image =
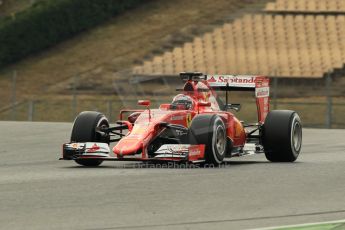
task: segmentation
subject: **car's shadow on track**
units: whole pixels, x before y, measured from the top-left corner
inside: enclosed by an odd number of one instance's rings
[[[272,165],[281,164],[296,164],[305,163],[301,161],[289,162],[278,162],[262,161],[258,161],[248,160],[246,161],[227,161],[222,164],[229,164],[234,165],[251,164],[274,164]]]
[[[222,168],[228,168],[245,165],[255,165],[260,164],[258,165],[266,164],[270,165],[285,164],[298,164],[302,162],[286,163],[274,163],[267,161],[258,161],[252,160],[234,161],[226,161],[219,165],[205,164],[198,164],[176,163],[170,163],[172,162],[162,163],[139,162],[133,163],[121,163],[117,162],[113,164],[108,164],[95,167],[88,167],[76,165],[66,166],[61,168],[70,169],[191,169],[206,168],[210,169],[215,168],[213,169]]]
[[[266,164],[271,162],[265,161],[252,161],[254,160],[248,161],[249,160],[245,161],[227,161],[222,164],[229,165],[239,165],[254,164]]]

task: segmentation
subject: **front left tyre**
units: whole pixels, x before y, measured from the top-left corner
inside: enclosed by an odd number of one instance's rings
[[[101,133],[97,132],[96,129],[101,127],[105,127],[105,128],[109,127],[109,123],[106,117],[101,113],[93,111],[84,111],[79,114],[76,118],[73,125],[71,137],[71,142],[96,142],[109,143],[109,136],[102,136]],[[96,159],[79,159],[74,161],[80,165],[92,167],[98,166],[104,161]]]
[[[188,138],[190,144],[205,144],[205,163],[208,164],[218,165],[221,164],[225,156],[227,149],[227,135],[225,125],[221,117],[215,114],[202,114],[194,117],[192,121],[191,125],[188,131]]]

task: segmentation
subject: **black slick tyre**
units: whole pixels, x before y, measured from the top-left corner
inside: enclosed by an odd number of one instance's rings
[[[84,111],[77,116],[74,122],[72,130],[71,138],[71,142],[96,142],[109,143],[109,137],[103,137],[100,133],[96,132],[96,127],[109,127],[109,123],[106,117],[101,113],[93,111]],[[103,162],[102,160],[89,159],[75,160],[75,162],[80,165],[87,166],[91,167],[98,166]]]
[[[217,165],[221,164],[225,156],[227,149],[227,135],[225,126],[223,121],[219,115],[213,114],[201,114],[203,115],[198,115],[194,117],[191,123],[188,133],[188,139],[190,144],[205,144],[205,164],[212,164]]]
[[[300,153],[302,145],[302,126],[300,118],[295,111],[285,110],[275,110],[269,112],[265,120],[265,122],[262,128],[262,142],[264,149],[266,157],[269,161],[274,162],[294,162],[298,157]]]

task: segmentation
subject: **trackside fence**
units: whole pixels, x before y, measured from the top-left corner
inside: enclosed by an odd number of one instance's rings
[[[15,110],[12,108],[0,112],[0,120],[30,121],[56,121],[69,122],[73,121],[76,115],[82,111],[89,110],[99,111],[103,113],[112,121],[119,119],[118,115],[120,110],[124,108],[140,108],[137,105],[137,100],[100,100],[78,99],[76,100],[62,100],[32,100],[19,103],[15,106]],[[289,109],[298,112],[305,127],[326,128],[345,128],[344,113],[345,115],[345,103],[339,102],[335,102],[329,103],[326,98],[319,98],[321,102],[303,101],[295,101],[292,99],[278,99],[271,101],[271,109]],[[237,115],[241,120],[255,122],[256,118],[256,106],[254,100],[246,98],[237,98],[232,101],[242,104],[242,109]],[[152,107],[156,107],[161,103],[169,103],[171,99],[162,97],[161,101],[156,101],[152,102]]]
[[[16,74],[14,74],[13,79],[11,100],[9,104],[0,106],[0,120],[25,121],[54,121],[69,122],[73,121],[77,114],[83,111],[90,110],[99,111],[103,113],[113,122],[119,119],[118,115],[120,110],[126,108],[140,108],[137,104],[137,100],[142,99],[151,99],[151,108],[157,107],[163,103],[170,103],[173,97],[176,93],[175,89],[181,87],[181,82],[177,83],[178,78],[175,76],[162,77],[150,76],[143,79],[134,77],[128,77],[126,78],[121,75],[121,79],[114,79],[112,84],[113,94],[104,95],[100,96],[86,95],[78,89],[77,85],[72,86],[70,91],[60,97],[24,100],[16,98]],[[273,78],[271,85],[271,109],[284,109],[295,110],[300,116],[305,127],[326,128],[345,128],[345,107],[344,96],[332,95],[332,80],[329,75],[324,82],[321,92],[315,93],[311,90],[309,90],[313,95],[296,96],[291,86],[283,86],[277,78]],[[256,122],[256,106],[255,101],[252,95],[244,96],[231,92],[229,98],[229,103],[241,103],[242,107],[241,111],[237,112],[233,111],[241,120],[251,122]],[[74,81],[76,85],[78,81]],[[220,95],[221,98],[225,95]]]

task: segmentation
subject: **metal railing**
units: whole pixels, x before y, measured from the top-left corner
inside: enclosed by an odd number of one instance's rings
[[[70,95],[61,99],[57,98],[25,100],[17,101],[16,91],[17,79],[17,75],[15,71],[13,77],[11,103],[0,108],[0,120],[35,121],[60,121],[71,122],[79,112],[87,110],[94,110],[102,112],[107,115],[111,122],[117,120],[119,111],[124,108],[138,108],[137,104],[137,100],[142,99],[151,99],[152,107],[157,107],[162,103],[169,103],[174,95],[176,87],[181,84],[176,76],[156,77],[149,76],[142,78],[134,77],[128,72],[121,74],[122,83],[114,79],[112,86],[117,96],[110,95],[98,100],[98,96],[86,98],[78,89],[79,80],[76,78],[71,82]],[[294,110],[299,113],[305,127],[338,128],[345,128],[345,122],[343,118],[345,114],[345,104],[341,98],[334,97],[332,93],[332,79],[330,73],[324,80],[321,93],[318,97],[310,96],[297,98],[282,96],[284,87],[288,90],[290,88],[281,84],[279,78],[273,78],[271,85],[271,109],[289,109]],[[237,115],[241,120],[253,122],[256,120],[256,106],[253,98],[238,96],[230,94],[230,100],[234,103],[241,103],[243,108]]]

